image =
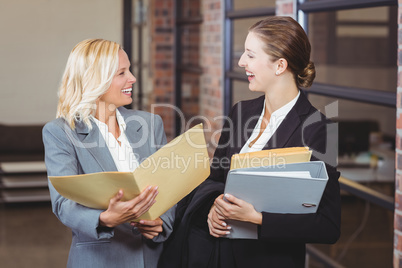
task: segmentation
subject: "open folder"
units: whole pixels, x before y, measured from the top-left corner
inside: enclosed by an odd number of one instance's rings
[[[104,209],[108,207],[109,201],[120,189],[124,189],[124,194],[123,201],[129,200],[139,195],[141,191],[150,185],[158,186],[158,194],[156,198],[156,203],[144,214],[139,219],[153,220],[159,217],[204,181],[210,174],[209,158],[206,145],[202,124],[198,124],[173,140],[164,146],[145,160],[132,172],[104,172],[71,176],[49,176],[50,181],[56,190],[64,197],[91,208]]]
[[[225,187],[225,192],[252,204],[257,211],[262,211],[274,213],[292,213],[296,214],[315,213],[319,204],[328,179],[325,163],[321,161],[311,161],[313,162],[294,163],[283,165],[267,166],[252,168],[236,169],[229,171]],[[232,227],[231,233],[225,237],[229,238],[258,239],[257,225],[251,223],[232,220],[228,220],[228,224]]]

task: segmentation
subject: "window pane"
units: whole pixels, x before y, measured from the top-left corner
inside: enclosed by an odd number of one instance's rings
[[[309,37],[312,44],[312,58],[316,66],[317,73],[316,82],[386,91],[396,92],[397,70],[396,60],[397,58],[397,28],[397,9],[394,7],[377,7],[375,8],[370,8],[330,12],[313,13],[309,15]]]
[[[338,117],[331,120],[338,122],[339,156],[338,161],[340,174],[347,178],[355,181],[368,183],[375,182],[385,182],[394,183],[395,153],[395,143],[396,113],[394,108],[380,106],[339,99],[338,100],[331,98],[310,94],[309,99],[316,108],[325,114],[325,108],[331,103],[338,101],[337,105]]]
[[[250,91],[248,87],[249,83],[248,82],[238,81],[235,80],[231,83],[233,83],[233,104],[234,104],[242,100],[246,100],[255,98],[260,96],[264,94],[263,93],[255,92]]]
[[[341,198],[342,205],[341,228],[341,236],[338,242],[332,245],[320,244],[314,244],[313,246],[340,264],[340,267],[393,267],[394,215],[393,211],[390,211],[354,196],[347,194],[343,194]],[[310,258],[309,268],[328,267],[311,257]],[[387,188],[388,195],[393,194],[393,188]],[[377,184],[376,190],[386,186],[382,184]]]
[[[245,9],[249,9],[261,7],[275,7],[276,5],[276,0],[246,0],[248,1],[242,0],[233,0],[233,8],[234,10]]]

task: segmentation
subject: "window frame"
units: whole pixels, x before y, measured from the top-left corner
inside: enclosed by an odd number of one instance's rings
[[[233,104],[233,85],[232,81],[236,80],[241,81],[247,81],[247,77],[242,73],[232,71],[233,37],[233,23],[234,19],[250,18],[262,16],[272,16],[276,15],[276,8],[265,8],[238,10],[233,10],[232,0],[225,0],[224,35],[224,71],[223,105],[224,115],[228,115]],[[389,107],[396,108],[396,92],[389,92],[385,91],[334,85],[314,82],[306,93],[360,102]],[[302,0],[294,0],[294,14],[295,18],[308,34],[308,14],[315,12],[332,11],[373,7],[386,6],[398,6],[398,0],[355,0],[352,2],[348,0],[320,0],[309,2]],[[377,192],[368,187],[350,180],[340,177],[341,188],[352,194],[392,211],[394,210],[394,198],[390,196]]]
[[[202,25],[203,21],[202,15],[195,17],[183,17],[182,12],[183,0],[176,0],[175,7],[176,20],[175,21],[175,50],[174,54],[176,64],[175,73],[175,105],[178,110],[182,111],[182,81],[183,73],[187,72],[188,73],[197,74],[201,76],[203,74],[203,70],[201,66],[189,66],[185,64],[182,64],[181,58],[182,46],[182,29],[189,25]],[[182,121],[179,114],[176,113],[175,120],[175,130],[176,136],[181,134],[182,130]]]
[[[223,104],[224,114],[228,115],[233,104],[233,80],[248,81],[246,76],[242,73],[232,71],[233,37],[234,36],[233,29],[233,21],[237,19],[251,18],[265,16],[274,16],[276,11],[276,7],[266,7],[247,9],[233,10],[233,5],[232,0],[225,0],[225,7],[224,30],[224,75]]]
[[[340,86],[322,83],[315,83],[308,89],[308,93],[349,100],[391,107],[396,107],[396,93],[392,92],[351,87]],[[297,1],[296,10],[297,17],[296,19],[308,34],[308,16],[310,13],[330,11],[334,11],[364,8],[386,6],[398,6],[398,0],[356,0],[352,1],[346,0],[320,0],[308,2],[301,0],[294,0]]]
[[[225,0],[224,35],[224,78],[223,99],[224,115],[228,115],[233,104],[233,80],[247,81],[247,77],[242,73],[232,71],[233,39],[233,22],[235,19],[256,17],[263,16],[272,16],[276,14],[276,8],[264,8],[233,11],[232,0]],[[396,100],[397,96],[396,92],[389,92],[385,91],[334,85],[314,82],[312,86],[306,93],[355,101],[389,107],[396,108]],[[331,11],[363,8],[385,6],[398,6],[398,0],[319,0],[311,2],[306,2],[303,0],[293,0],[294,13],[294,17],[308,33],[308,14],[315,12]],[[341,177],[339,181],[341,189],[355,196],[391,211],[395,210],[394,198],[374,190],[369,187],[351,180]],[[344,267],[312,246],[307,244],[307,253],[312,257],[320,262],[332,267]],[[395,32],[398,26],[395,25]]]

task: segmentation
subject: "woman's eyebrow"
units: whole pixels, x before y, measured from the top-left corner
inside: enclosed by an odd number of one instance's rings
[[[122,67],[118,69],[118,72],[121,71],[125,70],[130,68],[130,66],[126,67]]]

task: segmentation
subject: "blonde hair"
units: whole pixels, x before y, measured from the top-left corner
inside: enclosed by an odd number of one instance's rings
[[[59,98],[57,110],[57,118],[64,118],[73,130],[75,127],[75,121],[82,121],[91,129],[92,125],[90,121],[90,116],[95,114],[96,108],[96,100],[108,90],[112,82],[112,80],[118,69],[119,63],[118,53],[122,46],[112,41],[100,39],[87,39],[77,44],[70,53],[62,79],[58,94]]]

